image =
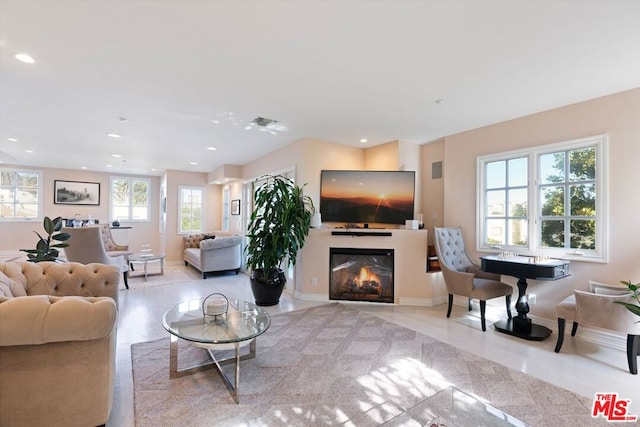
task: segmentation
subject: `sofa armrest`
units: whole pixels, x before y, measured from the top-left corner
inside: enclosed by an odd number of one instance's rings
[[[55,342],[74,341],[87,341],[107,337],[116,327],[117,309],[115,301],[108,297],[57,297],[42,295],[11,298],[0,303],[0,346],[35,345]]]

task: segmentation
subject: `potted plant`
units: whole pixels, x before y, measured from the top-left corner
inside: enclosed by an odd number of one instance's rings
[[[254,191],[254,210],[251,215],[247,235],[249,241],[245,249],[247,256],[247,264],[251,271],[251,285],[256,305],[274,305],[278,303],[286,282],[286,276],[282,268],[284,263],[295,265],[297,253],[303,246],[309,231],[311,218],[316,211],[311,198],[303,194],[303,187],[298,186],[289,178],[279,175],[268,175],[258,178],[267,181]]]
[[[631,298],[636,300],[640,304],[640,283],[634,284],[629,280],[627,281],[621,281],[621,283],[625,285],[632,293]],[[635,315],[640,316],[640,305],[636,305],[632,303],[625,302],[619,301],[614,302],[616,303],[625,306],[628,310],[635,314]],[[640,323],[639,319],[636,323]]]
[[[61,217],[57,217],[53,220],[45,215],[43,223],[44,230],[47,234],[46,238],[35,231],[34,232],[39,238],[35,249],[20,249],[28,254],[28,261],[32,262],[53,261],[57,261],[59,256],[58,248],[68,247],[70,245],[66,243],[55,243],[55,241],[62,242],[67,241],[71,236],[70,234],[60,232],[63,226],[63,220]]]

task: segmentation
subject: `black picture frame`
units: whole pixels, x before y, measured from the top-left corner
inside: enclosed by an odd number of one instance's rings
[[[235,200],[231,200],[231,215],[240,215],[240,199],[233,199]]]
[[[100,183],[96,182],[69,181],[65,180],[54,180],[54,204],[87,205],[91,205],[96,206],[100,205]]]

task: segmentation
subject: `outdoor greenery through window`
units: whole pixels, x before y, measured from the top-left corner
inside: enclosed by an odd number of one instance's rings
[[[111,220],[117,219],[121,221],[150,221],[150,197],[151,185],[150,180],[142,178],[116,177],[111,177]]]
[[[552,256],[581,257],[606,261],[607,238],[606,209],[607,204],[605,187],[606,171],[606,145],[607,139],[605,135],[534,148],[522,151],[485,156],[478,159],[479,205],[478,250],[499,249],[530,253],[542,253]]]
[[[42,180],[40,171],[14,170],[12,169],[0,168],[0,219],[10,221],[30,220],[39,218],[41,210],[41,190]]]
[[[204,189],[200,187],[188,187],[180,186],[179,189],[180,196],[179,209],[179,233],[187,233],[202,232],[203,230],[204,218]]]

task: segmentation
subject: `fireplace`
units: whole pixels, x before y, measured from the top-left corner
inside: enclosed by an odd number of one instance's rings
[[[329,299],[334,300],[343,300],[390,303],[394,303],[394,249],[334,248],[330,248],[330,286]]]

